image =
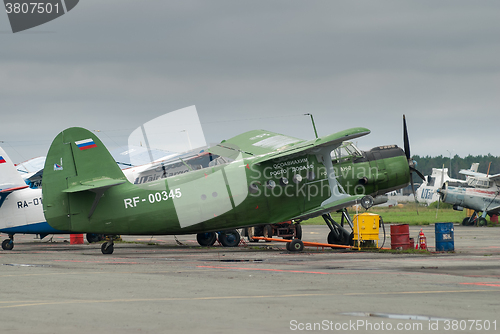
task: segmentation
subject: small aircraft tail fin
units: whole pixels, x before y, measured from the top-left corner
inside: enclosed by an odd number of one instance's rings
[[[28,187],[23,179],[16,169],[13,163],[8,156],[4,150],[0,146],[0,193],[9,193],[15,190],[22,189]]]
[[[102,194],[109,188],[127,182],[126,178],[104,145],[95,134],[85,129],[76,127],[67,129],[58,134],[53,141],[47,154],[42,181],[43,206],[47,222],[54,228],[65,230],[71,230],[71,216],[76,215],[90,218],[93,213]]]

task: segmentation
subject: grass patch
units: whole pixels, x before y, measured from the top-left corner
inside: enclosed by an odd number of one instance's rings
[[[400,207],[396,206],[392,207],[372,207],[367,212],[374,213],[382,216],[384,223],[417,225],[429,225],[438,222],[444,222],[461,223],[465,216],[465,211],[456,211],[451,208],[440,208],[436,219],[436,208],[421,206],[418,207],[419,214],[417,215],[415,203],[410,203]],[[322,217],[316,217],[303,222],[302,225],[321,225],[325,224]],[[341,217],[341,213],[332,213],[332,218],[336,221],[340,223]],[[349,213],[352,217],[356,214],[356,210],[349,209]],[[363,209],[357,213],[363,213],[367,211]]]

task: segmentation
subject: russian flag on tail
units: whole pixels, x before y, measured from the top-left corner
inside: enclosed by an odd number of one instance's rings
[[[84,150],[92,148],[97,147],[97,146],[93,140],[94,139],[84,139],[86,140],[76,141],[75,143],[80,150]]]
[[[0,157],[0,165],[2,163],[6,163],[6,161],[1,155]]]

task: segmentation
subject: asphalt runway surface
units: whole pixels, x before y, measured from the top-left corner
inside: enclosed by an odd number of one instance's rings
[[[377,333],[492,333],[500,332],[500,228],[455,226],[455,253],[406,254],[307,248],[301,254],[285,251],[285,243],[273,242],[250,243],[235,248],[213,247],[199,248],[194,235],[175,236],[123,236],[125,243],[116,243],[113,255],[102,255],[99,244],[70,245],[68,234],[38,240],[32,235],[16,236],[13,251],[0,251],[0,312],[2,333],[279,333],[300,332]],[[303,240],[325,242],[328,231],[327,226],[303,226]],[[434,226],[424,226],[423,230],[432,252],[434,245]],[[411,236],[416,238],[421,227],[411,227]]]

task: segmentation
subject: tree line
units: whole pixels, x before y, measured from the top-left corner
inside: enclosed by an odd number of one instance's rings
[[[485,156],[481,155],[475,156],[469,155],[463,158],[457,155],[451,158],[442,155],[434,157],[427,156],[423,157],[416,155],[412,156],[413,160],[417,162],[416,168],[425,175],[430,175],[432,172],[432,168],[442,168],[443,164],[445,168],[448,168],[448,175],[453,178],[465,180],[465,176],[458,173],[462,169],[470,169],[472,163],[479,163],[478,172],[487,173],[490,162],[489,174],[491,175],[500,173],[500,157],[496,157],[490,154]],[[422,181],[418,176],[414,175],[414,182],[421,183]],[[451,164],[451,173],[450,170],[450,162]]]

